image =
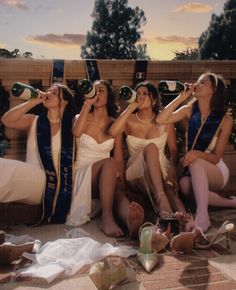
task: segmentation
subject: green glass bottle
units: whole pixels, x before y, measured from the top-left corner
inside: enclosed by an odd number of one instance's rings
[[[161,96],[176,96],[182,92],[184,89],[185,91],[185,85],[182,83],[178,81],[168,80],[161,80],[158,85],[158,90]]]
[[[84,97],[89,99],[90,98],[94,98],[96,94],[96,92],[95,88],[90,80],[86,79],[84,79],[80,81],[78,85],[78,89],[81,94],[85,96]]]
[[[38,92],[35,88],[31,86],[20,82],[17,82],[13,84],[11,88],[11,94],[15,97],[25,100],[28,100],[32,98],[37,98],[38,94]]]
[[[127,86],[122,86],[119,91],[119,98],[124,101],[126,101],[128,103],[133,103],[137,98],[137,93],[129,87]]]

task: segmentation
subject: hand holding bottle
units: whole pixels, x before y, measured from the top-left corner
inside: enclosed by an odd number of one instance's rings
[[[194,94],[194,90],[195,88],[194,84],[190,83],[185,83],[185,90],[180,93],[180,97],[183,102],[187,100],[190,96]]]

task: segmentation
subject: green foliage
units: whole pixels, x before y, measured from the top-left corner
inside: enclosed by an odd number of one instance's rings
[[[171,60],[195,60],[199,59],[199,52],[197,48],[192,48],[190,47],[185,50],[181,51],[180,52],[176,50],[172,52],[176,53],[175,54],[175,57]]]
[[[212,15],[210,23],[208,29],[201,34],[199,41],[199,46],[200,58],[203,59],[228,60],[236,60],[236,0],[227,0],[224,6],[223,12],[218,16],[215,14]]]
[[[12,51],[10,51],[4,48],[0,48],[0,58],[18,58],[22,57],[27,58],[32,58],[33,54],[30,52],[24,52],[22,55],[19,51],[19,49],[15,49]]]
[[[145,24],[146,20],[143,10],[137,7],[133,9],[128,6],[128,0],[95,0],[95,7],[92,16],[94,19],[91,31],[87,33],[86,40],[86,44],[81,47],[81,58],[112,59],[136,59],[138,58],[145,59],[149,58],[146,53],[146,44],[135,44],[140,40],[142,32],[140,29],[143,24]]]

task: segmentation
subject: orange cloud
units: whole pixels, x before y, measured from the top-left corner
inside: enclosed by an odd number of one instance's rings
[[[207,13],[213,10],[213,6],[209,4],[205,4],[197,2],[190,2],[177,7],[176,9],[171,12],[176,13],[181,12],[194,13]]]
[[[174,43],[179,44],[183,44],[187,46],[191,46],[193,45],[195,46],[198,42],[199,37],[186,37],[173,35],[171,36],[161,37],[156,37],[155,40],[160,44],[169,44]]]
[[[7,6],[15,8],[24,10],[28,10],[29,8],[25,3],[25,1],[21,0],[0,0],[0,5],[2,4]]]
[[[27,42],[45,44],[51,46],[76,46],[81,46],[85,41],[85,35],[79,34],[60,34],[62,35],[55,34],[49,33],[51,34],[33,36],[29,36],[25,38],[26,43]]]

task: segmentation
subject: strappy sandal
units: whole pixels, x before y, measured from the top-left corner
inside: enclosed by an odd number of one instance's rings
[[[195,242],[195,246],[193,246],[197,249],[208,249],[214,245],[215,244],[219,242],[223,239],[225,239],[227,248],[229,248],[229,239],[228,237],[231,232],[233,232],[233,231],[235,227],[234,223],[233,223],[228,220],[226,220],[220,227],[216,232],[217,233],[213,234],[205,235],[199,227],[196,227],[195,229],[195,233],[197,237]],[[202,239],[203,237],[203,241]]]
[[[126,267],[124,263],[120,258],[118,261],[118,263],[114,263],[111,258],[107,258],[102,262],[98,262],[92,265],[90,269],[89,276],[98,290],[106,290],[110,289],[110,287],[114,285],[114,286],[119,284],[126,280],[127,276],[126,275]]]
[[[162,212],[159,213],[160,216],[161,217],[157,219],[157,223],[163,233],[164,232],[168,229],[168,226],[170,226],[171,232],[174,236],[175,235],[179,234],[180,230],[180,225],[179,221],[176,217],[174,213],[170,213],[162,211]]]
[[[144,268],[147,272],[149,272],[155,267],[158,262],[158,257],[157,252],[159,252],[164,249],[169,242],[169,239],[163,234],[157,231],[157,227],[151,223],[147,223],[143,224],[139,231],[139,235],[140,245],[139,249],[137,253],[137,257],[140,263]]]

